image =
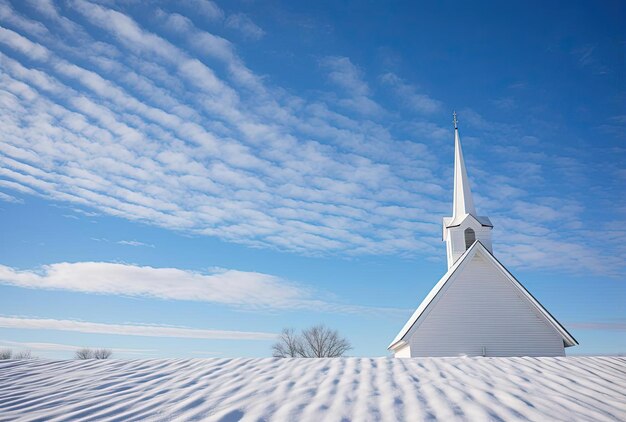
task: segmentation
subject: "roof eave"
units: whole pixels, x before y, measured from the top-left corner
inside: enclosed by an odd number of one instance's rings
[[[445,228],[449,228],[458,227],[464,222],[466,218],[470,216],[479,224],[484,227],[493,228],[493,225],[488,217],[484,216],[479,216],[477,217],[472,214],[466,214],[459,222],[457,218],[452,218],[454,217],[444,218],[444,224]],[[446,219],[449,221],[447,223]]]
[[[396,341],[391,343],[388,347],[387,350],[395,350],[407,344],[407,342],[401,339],[401,340]]]

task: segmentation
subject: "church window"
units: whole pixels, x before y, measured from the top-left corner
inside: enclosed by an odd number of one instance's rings
[[[474,230],[471,228],[467,228],[464,232],[466,249],[467,249],[475,242],[476,238]]]

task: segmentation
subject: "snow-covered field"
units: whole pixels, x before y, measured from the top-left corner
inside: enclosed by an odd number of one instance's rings
[[[626,420],[626,357],[568,357],[564,358],[426,358],[404,359],[374,358],[304,359],[224,359],[68,361],[0,361],[0,421],[26,420],[136,420],[307,421],[382,421],[462,420],[485,421]]]

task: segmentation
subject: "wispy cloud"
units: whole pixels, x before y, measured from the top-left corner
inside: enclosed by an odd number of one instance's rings
[[[224,23],[227,27],[235,29],[241,32],[245,37],[253,40],[257,40],[261,38],[265,35],[265,31],[257,25],[245,14],[241,13],[237,13],[229,16]]]
[[[206,273],[172,268],[158,268],[117,263],[95,262],[78,262],[46,265],[36,270],[19,270],[6,266],[0,265],[0,284],[36,289],[66,290],[85,293],[157,298],[161,299],[211,302],[250,308],[289,309],[301,309],[322,312],[360,314],[383,316],[391,316],[405,313],[404,309],[362,306],[328,301],[323,298],[324,294],[275,276],[261,273],[222,269],[215,269]]]
[[[214,20],[219,20],[224,18],[224,13],[222,9],[214,2],[209,0],[190,0],[185,3],[190,7],[190,11],[198,13],[203,16],[209,19]]]
[[[340,95],[337,101],[339,105],[366,115],[372,115],[384,113],[380,105],[370,98],[370,89],[367,83],[363,79],[362,72],[352,62],[348,57],[334,56],[329,56],[322,59],[320,63],[328,72],[328,77],[331,82],[342,90],[343,96]]]
[[[82,349],[86,346],[80,346],[65,344],[41,342],[20,342],[4,340],[0,340],[0,347],[17,348],[39,351],[65,351],[74,352]],[[113,348],[105,347],[115,353],[134,355],[141,355],[150,354],[157,351],[154,349],[144,349],[122,348]],[[104,348],[104,346],[100,346],[96,344],[93,344],[89,347],[96,348]]]
[[[394,73],[387,73],[381,76],[381,80],[384,84],[388,85],[399,98],[404,105],[415,111],[423,113],[433,113],[441,110],[442,106],[441,102],[423,93],[419,93],[416,87],[404,81]]]
[[[22,203],[25,202],[21,199],[5,193],[4,192],[0,192],[0,201],[8,202],[13,203]]]
[[[31,41],[27,38],[9,29],[0,27],[0,41],[12,48],[16,51],[24,55],[29,56],[37,60],[46,60],[49,54],[47,49],[40,45]]]
[[[142,242],[134,240],[121,240],[117,242],[116,243],[129,246],[138,247],[140,246],[145,247],[155,248],[154,244],[149,244]]]
[[[27,5],[34,9],[46,19],[61,27],[66,31],[76,34],[84,35],[84,32],[80,26],[69,19],[61,15],[58,8],[52,0],[26,0]]]
[[[606,123],[599,125],[598,128],[603,132],[611,135],[617,138],[622,139],[626,139],[626,115],[617,115],[609,118]]]
[[[584,44],[572,49],[571,53],[577,60],[580,67],[592,69],[590,70],[596,74],[605,74],[609,72],[609,69],[601,63],[598,59],[596,50],[598,46],[595,44]]]
[[[376,100],[375,86],[368,84],[368,75],[350,57],[336,56],[321,58],[319,71],[325,74],[334,89],[305,98],[288,93],[248,67],[231,41],[194,25],[195,11],[213,19],[215,25],[225,25],[226,15],[214,2],[200,0],[180,6],[181,11],[156,11],[149,30],[121,6],[115,9],[83,0],[64,3],[30,3],[40,21],[26,18],[7,4],[0,2],[0,62],[0,110],[3,141],[0,145],[0,185],[5,191],[54,199],[87,213],[95,212],[260,248],[271,248],[309,255],[338,255],[381,254],[441,256],[440,217],[449,211],[450,155],[441,155],[441,141],[452,132],[431,120],[407,123],[409,135],[396,133],[383,118],[390,115]],[[551,160],[551,170],[580,174],[581,161],[559,156],[536,157],[505,141],[512,134],[521,140],[527,133],[487,119],[469,108],[461,112],[461,121],[479,137],[490,136],[490,163],[468,160],[471,176],[483,181],[479,206],[507,226],[507,242],[528,251],[532,241],[522,227],[539,234],[562,220],[552,218],[557,205],[539,203],[512,225],[512,211],[503,206],[502,193],[515,204],[534,202],[533,185],[544,180],[542,160]],[[428,118],[444,109],[442,102],[391,72],[375,81],[394,93],[400,104]],[[571,246],[564,234],[552,231],[538,253],[525,253],[513,258],[515,265],[572,269],[558,249]],[[599,271],[613,267],[617,258],[585,237],[574,243],[588,259],[573,264],[579,270]],[[501,177],[492,169],[500,161],[509,176]],[[567,225],[581,223],[578,211],[567,221]],[[85,57],[84,50],[98,52]]]
[[[396,172],[415,165],[414,157],[391,152],[387,144],[395,142],[386,130],[374,124],[361,128],[355,121],[317,104],[306,105],[296,98],[287,98],[287,104],[302,104],[297,107],[276,102],[281,97],[268,91],[237,57],[227,41],[197,29],[185,18],[178,29],[195,41],[201,35],[212,41],[203,47],[226,67],[214,70],[157,35],[143,30],[135,21],[119,12],[78,0],[71,4],[91,22],[112,33],[119,45],[110,47],[111,57],[125,57],[120,61],[94,61],[89,69],[63,60],[67,46],[59,47],[54,39],[42,38],[49,48],[31,40],[32,48],[52,57],[45,71],[33,69],[12,58],[4,56],[8,72],[2,84],[10,89],[5,98],[13,112],[8,116],[3,175],[18,186],[64,201],[69,201],[121,217],[149,222],[173,229],[188,230],[241,243],[312,253],[341,250],[345,253],[388,253],[410,245],[416,251],[432,248],[429,244],[417,240],[411,224],[425,221],[425,212],[410,213],[415,204],[425,207],[438,201],[414,190],[434,185],[432,180],[400,177]],[[335,60],[336,80],[364,93],[366,86],[339,73],[355,71],[349,60]],[[401,221],[387,220],[378,210],[393,197],[408,212]],[[217,72],[239,85],[254,90],[255,96],[244,100]],[[199,91],[179,91],[180,80],[197,87]],[[116,148],[109,148],[102,140],[116,141]],[[75,82],[71,87],[62,82],[66,78]],[[138,68],[150,65],[151,73]],[[176,77],[167,76],[173,67]],[[394,167],[387,164],[393,157]]]
[[[26,288],[59,289],[90,293],[111,294],[133,296],[146,296],[166,299],[202,301],[254,306],[277,307],[290,307],[307,296],[305,290],[273,276],[260,273],[219,269],[207,274],[171,268],[158,268],[125,264],[98,262],[79,262],[77,263],[61,263],[44,266],[38,271],[20,271],[4,266],[0,266],[0,282]]]
[[[324,58],[320,63],[329,71],[328,76],[329,80],[341,88],[357,96],[364,96],[369,94],[369,88],[366,82],[363,81],[361,72],[351,61],[348,57],[332,56]]]
[[[0,327],[16,329],[47,330],[67,331],[96,334],[107,334],[133,336],[211,339],[246,340],[273,340],[277,334],[261,332],[228,331],[154,325],[112,324],[70,320],[26,318],[8,316],[0,317]]]

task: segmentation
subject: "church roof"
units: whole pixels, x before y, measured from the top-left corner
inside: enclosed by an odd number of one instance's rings
[[[443,222],[444,228],[455,227],[460,225],[465,219],[468,215],[470,215],[476,219],[477,222],[483,226],[489,227],[493,227],[493,226],[488,216],[476,216],[469,214],[459,216],[453,217],[444,217]]]
[[[413,326],[417,323],[428,307],[437,296],[446,284],[461,267],[479,252],[481,253],[497,267],[522,294],[539,312],[556,330],[561,335],[565,347],[573,346],[578,344],[574,337],[558,322],[502,264],[498,261],[488,249],[484,247],[480,241],[475,241],[473,245],[455,262],[433,288],[419,306],[387,349],[394,349],[396,346],[401,345],[404,339]]]

